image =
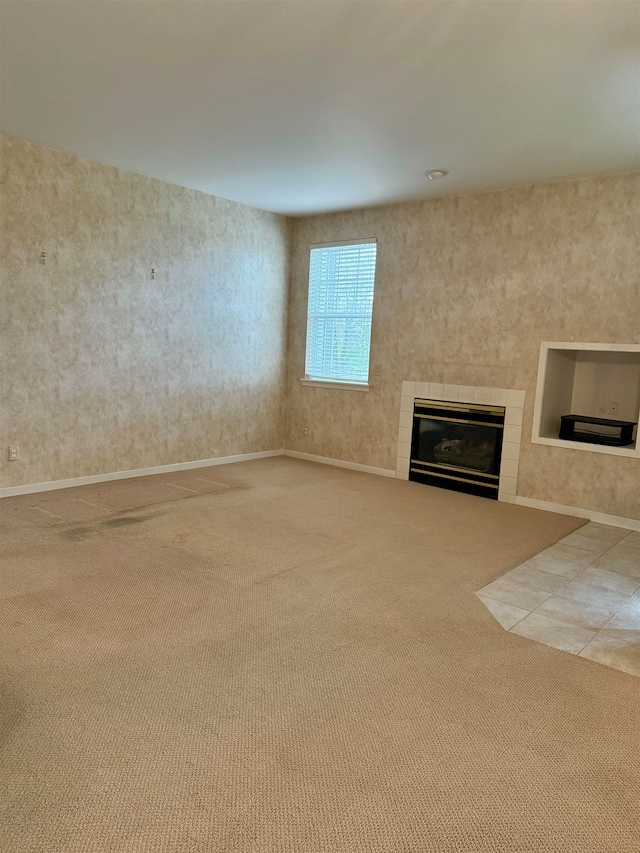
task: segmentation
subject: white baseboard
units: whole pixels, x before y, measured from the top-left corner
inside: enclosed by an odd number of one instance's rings
[[[395,478],[396,474],[394,470],[375,467],[311,454],[302,452],[284,449],[283,453],[286,456],[352,470],[388,477]]]
[[[396,471],[292,450],[278,449],[164,465],[132,470],[112,472],[69,479],[28,484],[21,486],[0,488],[0,498],[43,492],[123,479],[209,467],[282,455],[318,463],[392,478],[396,477]],[[587,519],[599,523],[640,532],[640,520],[616,516],[581,508],[517,496],[515,500],[516,505]]]
[[[616,516],[587,509],[557,504],[550,502],[517,496],[515,502],[518,505],[586,519],[601,524],[624,528],[636,531],[640,531],[640,520]]]
[[[70,479],[29,484],[21,486],[0,488],[0,498],[55,490],[116,480],[194,469],[283,455],[284,451],[280,449],[251,453],[157,466],[133,470],[120,471],[79,477]]]

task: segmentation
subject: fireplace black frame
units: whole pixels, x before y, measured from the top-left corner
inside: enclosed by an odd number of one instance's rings
[[[423,399],[414,399],[414,405],[409,480],[491,499],[498,500],[499,479],[505,417],[505,407]],[[493,451],[488,457],[488,470],[477,470],[464,464],[456,465],[426,457],[433,456],[433,447],[425,450],[421,422],[425,419],[434,422],[434,428],[446,429],[449,424],[454,443],[469,425],[477,432],[484,427],[482,434],[487,435],[486,428],[492,430]]]

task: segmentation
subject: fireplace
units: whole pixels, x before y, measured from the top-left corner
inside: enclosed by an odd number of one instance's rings
[[[412,438],[415,403],[416,399],[446,404],[459,403],[481,408],[504,408],[505,412],[499,475],[498,501],[513,503],[517,501],[518,472],[521,443],[525,392],[519,389],[482,386],[464,386],[431,381],[403,380],[401,386],[396,465],[396,478],[408,480],[411,467],[425,467],[412,464]],[[466,478],[467,470],[458,473]],[[456,474],[445,469],[444,473]],[[445,481],[442,477],[439,486]]]
[[[498,500],[498,496],[505,416],[505,407],[488,405],[416,398],[414,401],[409,480]]]

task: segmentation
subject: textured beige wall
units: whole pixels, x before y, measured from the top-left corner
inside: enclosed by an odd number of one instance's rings
[[[2,140],[2,279],[0,484],[9,486],[278,448],[282,448],[288,235],[289,223],[282,217],[35,145],[6,138]],[[20,461],[6,463],[8,444],[20,445]],[[39,265],[40,251],[46,251],[46,266]],[[149,268],[156,267],[156,281],[150,281]]]
[[[288,223],[282,217],[17,140],[2,139],[2,158],[0,484],[10,486],[282,447]],[[640,175],[580,181],[296,220],[293,227],[289,333],[286,447],[384,468],[394,468],[401,379],[411,378],[473,385],[524,388],[527,393],[518,493],[523,496],[638,518],[638,461],[529,444],[540,340],[640,342],[637,223],[640,219]],[[381,389],[364,393],[303,387],[308,243],[375,236],[379,241],[371,362],[382,366]],[[21,460],[7,464],[6,446],[20,444]],[[39,265],[40,251],[47,251],[46,266]]]
[[[540,341],[640,342],[639,268],[640,174],[568,182],[296,220],[293,237],[289,329],[286,447],[292,449],[393,470],[395,462],[401,379],[525,389],[526,397],[518,495],[628,517],[640,517],[638,460],[530,444],[530,439]],[[373,237],[378,239],[378,264],[373,320],[371,365],[382,365],[381,388],[366,393],[301,386],[304,358],[309,243]]]

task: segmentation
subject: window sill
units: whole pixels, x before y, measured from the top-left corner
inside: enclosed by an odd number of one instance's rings
[[[332,380],[314,379],[305,377],[300,380],[303,385],[315,387],[368,392],[370,388],[369,383],[358,383],[346,381]]]

